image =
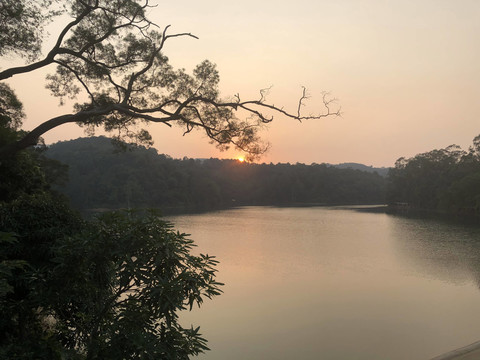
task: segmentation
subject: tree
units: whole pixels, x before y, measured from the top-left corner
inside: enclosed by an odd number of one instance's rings
[[[156,213],[141,214],[116,212],[86,221],[68,207],[63,199],[50,191],[50,179],[59,179],[57,163],[53,167],[56,176],[49,176],[46,167],[52,168],[52,163],[43,159],[37,150],[29,149],[16,153],[14,157],[0,164],[0,304],[0,358],[11,359],[186,359],[207,349],[206,342],[199,333],[199,328],[184,328],[178,324],[178,311],[200,305],[204,299],[220,294],[221,283],[215,282],[216,260],[208,255],[192,256],[191,251],[194,244],[186,235],[175,232],[170,224],[161,220]],[[7,126],[6,138],[16,137],[16,130]],[[5,124],[14,124],[5,117]],[[0,136],[0,144],[4,143],[5,137]]]
[[[230,99],[219,98],[219,75],[214,64],[207,60],[196,66],[191,75],[180,69],[173,69],[164,53],[166,42],[178,37],[198,38],[190,33],[170,33],[168,25],[162,30],[146,16],[146,10],[151,6],[148,0],[142,3],[138,0],[69,0],[64,2],[64,7],[51,5],[55,11],[40,11],[40,6],[32,5],[27,0],[9,0],[0,9],[2,17],[8,20],[5,25],[7,29],[18,28],[21,42],[11,42],[7,36],[0,37],[0,47],[3,53],[10,51],[28,55],[36,60],[22,66],[17,66],[0,71],[0,81],[22,73],[28,73],[50,65],[56,65],[56,72],[47,77],[47,86],[62,103],[65,98],[78,99],[73,112],[48,119],[16,142],[2,148],[0,153],[6,155],[36,144],[43,133],[63,124],[75,122],[91,133],[101,125],[107,131],[115,131],[118,138],[152,145],[151,135],[144,129],[136,129],[139,123],[181,124],[186,134],[199,128],[222,150],[232,145],[246,152],[252,158],[264,152],[269,147],[260,140],[258,132],[262,125],[271,122],[275,113],[300,121],[340,115],[340,110],[332,108],[334,100],[325,93],[323,97],[324,112],[317,115],[302,116],[301,109],[308,96],[305,87],[300,97],[297,112],[289,112],[266,101],[267,89],[261,90],[257,100],[243,100],[238,93]],[[72,19],[57,36],[55,43],[45,56],[40,56],[39,47],[43,38],[42,25],[60,14],[68,14]],[[57,4],[51,0],[43,0],[42,4]],[[29,44],[33,50],[28,52]]]
[[[0,289],[0,357],[14,359],[145,359],[186,359],[208,349],[197,328],[183,328],[178,322],[178,311],[200,305],[204,299],[220,294],[219,283],[215,281],[216,259],[207,255],[191,256],[193,242],[184,235],[174,231],[171,225],[153,213],[143,216],[133,213],[110,213],[86,223],[62,203],[45,194],[38,194],[34,196],[24,197],[0,206]]]
[[[0,286],[0,358],[11,359],[186,359],[207,349],[206,340],[202,338],[198,328],[183,328],[178,322],[178,311],[200,305],[204,299],[220,294],[221,283],[215,282],[217,260],[207,255],[192,256],[191,251],[194,244],[186,235],[175,232],[170,224],[159,219],[158,214],[118,213],[107,214],[89,221],[84,220],[67,206],[65,201],[50,189],[51,181],[61,179],[62,167],[44,159],[42,154],[34,148],[17,152],[0,164]],[[0,146],[23,135],[16,128],[15,114],[21,116],[21,106],[15,107],[15,95],[7,89],[11,100],[10,111],[1,114]]]
[[[402,210],[441,213],[478,220],[480,213],[480,192],[478,191],[480,182],[480,159],[478,155],[478,151],[480,136],[476,136],[468,152],[463,150],[458,145],[451,145],[443,149],[435,150],[417,155],[411,159],[400,158],[396,163],[394,168],[390,169],[388,176],[387,201],[394,211],[398,208]]]
[[[20,359],[42,358],[55,359],[125,359],[146,358],[185,359],[207,348],[197,329],[183,329],[177,322],[178,310],[202,303],[203,299],[218,295],[220,283],[214,280],[216,260],[206,255],[191,256],[192,242],[155,216],[138,217],[132,214],[111,214],[92,221],[83,220],[52,194],[38,154],[28,149],[38,144],[45,132],[66,123],[76,123],[92,134],[98,126],[117,134],[117,138],[145,144],[153,143],[147,131],[136,127],[144,123],[180,124],[186,133],[200,128],[221,150],[233,145],[255,157],[267,149],[258,136],[258,130],[277,113],[300,121],[338,115],[340,111],[331,109],[334,101],[324,94],[325,111],[319,115],[303,116],[300,111],[308,96],[306,90],[300,95],[297,112],[289,112],[266,102],[267,89],[261,91],[258,100],[243,100],[238,94],[229,99],[219,98],[219,75],[214,64],[206,60],[196,66],[192,74],[172,67],[164,53],[166,44],[172,39],[180,37],[197,38],[191,33],[171,33],[168,26],[161,29],[146,16],[150,0],[3,0],[0,5],[0,55],[15,55],[26,60],[23,64],[0,70],[0,173],[1,177],[0,222],[0,329],[0,357]],[[2,81],[20,74],[27,74],[48,66],[56,66],[55,72],[47,77],[47,88],[63,103],[66,98],[76,99],[72,112],[48,119],[28,133],[19,131],[24,115],[21,103],[12,89]],[[46,37],[45,26],[60,16],[70,18],[48,51],[41,53],[43,41]]]
[[[206,340],[201,337],[198,328],[184,329],[178,323],[178,311],[202,303],[203,299],[218,295],[221,284],[215,281],[216,259],[206,255],[192,256],[193,242],[153,214],[142,216],[135,214],[110,214],[87,222],[70,209],[62,199],[50,189],[51,182],[62,178],[62,168],[43,158],[38,149],[22,149],[31,135],[19,130],[24,116],[22,105],[13,90],[4,83],[0,83],[0,148],[6,150],[0,164],[0,331],[0,358],[19,359],[126,359],[144,358],[185,359],[207,349]],[[32,62],[21,70],[12,67],[14,73],[28,72],[47,64],[37,60],[42,37],[42,25],[57,15],[59,11],[42,12],[43,7],[55,3],[48,0],[35,2],[6,0],[0,4],[1,18],[0,55],[14,51]],[[72,2],[71,12],[88,5],[85,1]],[[132,1],[117,1],[118,8]],[[17,27],[18,33],[6,34]]]

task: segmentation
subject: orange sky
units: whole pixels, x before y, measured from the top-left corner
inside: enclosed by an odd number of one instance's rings
[[[361,0],[335,0],[259,1],[245,0],[238,2],[216,0],[188,1],[157,1],[158,7],[151,11],[151,16],[160,26],[171,25],[172,32],[192,32],[201,39],[177,38],[168,43],[165,52],[175,66],[191,69],[202,60],[209,59],[217,64],[220,72],[222,92],[226,97],[239,92],[243,99],[257,96],[259,89],[273,85],[269,98],[271,102],[295,110],[302,86],[306,86],[312,96],[305,111],[314,113],[321,109],[321,92],[327,90],[340,100],[344,117],[298,123],[278,116],[263,136],[273,145],[261,162],[322,163],[358,162],[378,166],[392,166],[397,158],[448,146],[454,143],[466,148],[480,131],[480,47],[480,2],[476,0]],[[44,88],[44,72],[33,75],[19,76],[10,81],[25,105],[28,118],[23,128],[29,129],[52,116],[71,111],[68,107],[58,108],[58,103]],[[158,151],[176,157],[236,157],[238,152],[220,153],[200,134],[192,134],[182,137],[180,130],[160,125],[150,126]],[[46,143],[83,136],[83,132],[74,125],[65,125],[45,135]]]

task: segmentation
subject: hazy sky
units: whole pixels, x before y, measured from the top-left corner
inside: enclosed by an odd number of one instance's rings
[[[480,131],[480,41],[480,0],[365,0],[227,1],[223,0],[157,1],[158,7],[151,11],[151,16],[161,27],[171,24],[171,32],[192,32],[201,39],[177,38],[166,44],[165,52],[175,66],[191,69],[205,58],[216,63],[220,72],[222,95],[229,96],[239,92],[242,99],[258,97],[258,90],[273,85],[269,99],[273,103],[295,111],[302,86],[307,86],[311,97],[304,112],[313,114],[321,109],[321,92],[328,91],[338,98],[343,111],[343,117],[298,123],[278,116],[263,135],[273,146],[261,161],[268,162],[336,163],[355,162],[378,166],[392,166],[397,158],[448,146],[454,143],[466,148]],[[176,157],[236,157],[239,152],[220,153],[199,133],[182,137],[180,130],[152,124],[149,129],[153,135],[157,151]],[[10,82],[25,105],[28,118],[24,127],[29,129],[52,116],[68,112],[69,108],[58,108],[56,99],[52,99],[44,88],[43,73],[32,76],[20,76]],[[65,125],[45,135],[46,143],[83,136],[83,132],[74,125]]]

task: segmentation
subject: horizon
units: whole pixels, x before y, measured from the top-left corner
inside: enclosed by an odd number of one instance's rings
[[[249,161],[245,160],[242,156],[234,157],[219,157],[213,156],[204,158],[200,157],[190,157],[186,156],[180,157],[174,157],[169,154],[161,152],[153,146],[149,147],[143,145],[139,145],[147,149],[152,148],[156,150],[158,155],[162,155],[167,156],[175,160],[191,159],[200,161],[213,159],[218,160],[222,160],[239,161],[240,163],[264,165],[272,164],[274,165],[285,164],[294,165],[298,164],[310,166],[315,164],[318,165],[327,165],[331,166],[350,165],[359,165],[367,167],[374,169],[387,169],[395,166],[376,166],[368,164],[348,161],[340,163],[324,163],[326,162],[318,163],[314,162],[310,163],[296,162],[266,162],[261,159],[257,161]],[[102,137],[110,139],[108,136],[99,135],[101,136],[87,136],[81,137],[74,139],[64,140],[60,140],[53,143],[45,144],[48,148],[49,147],[58,143],[65,142],[75,141],[75,140],[92,138],[97,137]]]

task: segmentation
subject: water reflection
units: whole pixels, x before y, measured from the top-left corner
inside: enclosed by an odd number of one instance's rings
[[[473,281],[480,287],[480,228],[468,225],[453,224],[431,219],[426,220],[394,217],[391,223],[391,235],[398,254],[409,267],[411,271],[416,271],[417,275],[427,276],[460,285]]]
[[[359,212],[346,209],[250,207],[207,214],[172,217],[178,228],[191,234],[202,252],[217,255],[220,261],[219,280],[227,284],[223,295],[205,304],[201,310],[184,315],[185,322],[200,325],[213,350],[201,359],[257,360],[274,359],[335,359],[380,360],[425,359],[478,340],[480,336],[480,295],[478,291],[480,255],[480,230],[428,221],[406,219],[383,214]]]

